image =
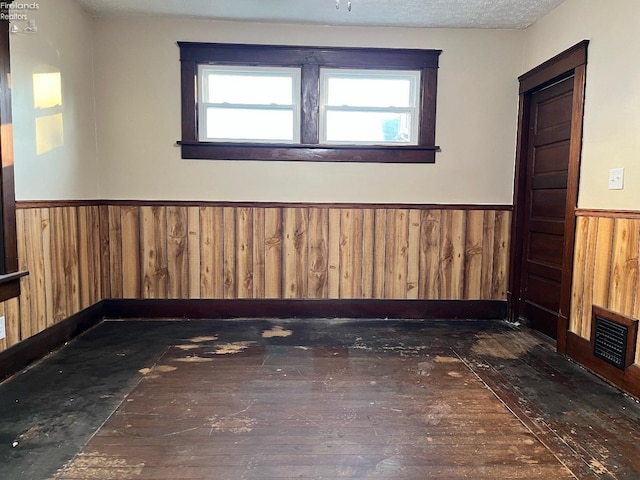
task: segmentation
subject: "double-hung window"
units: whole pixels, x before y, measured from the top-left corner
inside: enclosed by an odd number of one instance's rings
[[[420,71],[349,70],[341,69],[320,69],[320,143],[326,144],[367,145],[417,145],[419,126],[419,89]]]
[[[202,85],[199,91],[199,140],[203,142],[212,141],[281,143],[291,144],[300,142],[300,69],[280,67],[251,67],[200,65],[198,78]]]
[[[275,46],[198,43],[179,42],[181,58],[182,137],[179,143],[183,158],[233,160],[341,161],[360,162],[432,163],[439,148],[435,143],[435,119],[437,76],[439,50]]]

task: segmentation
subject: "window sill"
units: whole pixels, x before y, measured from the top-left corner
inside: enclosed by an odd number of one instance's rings
[[[208,142],[177,142],[181,147],[182,159],[236,160],[338,162],[402,163],[435,163],[435,153],[441,150],[438,146],[371,146],[349,145],[323,145],[305,144],[301,145],[275,144],[212,143]]]
[[[29,271],[19,271],[11,273],[8,274],[0,275],[0,302],[1,302],[20,296],[20,278],[28,275]]]

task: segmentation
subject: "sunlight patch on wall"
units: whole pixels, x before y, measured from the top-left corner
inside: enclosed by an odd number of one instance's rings
[[[34,108],[39,109],[44,109],[62,105],[61,72],[55,72],[53,73],[34,73],[33,75]]]
[[[60,72],[50,72],[46,73],[33,73],[33,101],[36,112],[35,124],[36,132],[36,151],[37,155],[41,155],[64,145],[64,135],[62,105],[62,85]]]
[[[36,118],[36,151],[38,155],[41,155],[64,145],[63,116],[62,112],[57,114],[49,115]]]

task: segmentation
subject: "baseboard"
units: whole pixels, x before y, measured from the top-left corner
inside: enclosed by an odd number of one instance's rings
[[[583,338],[571,332],[567,332],[567,347],[566,352],[567,356],[604,380],[636,398],[640,398],[640,365],[636,364],[632,364],[623,371],[594,356],[592,352],[592,346],[589,340]]]
[[[101,301],[32,336],[5,350],[0,353],[0,381],[4,380],[44,357],[51,352],[73,338],[101,322],[104,318],[103,311],[104,303]]]
[[[0,353],[0,381],[10,377],[105,319],[158,319],[163,318],[182,319],[262,317],[269,318],[380,318],[405,319],[468,319],[473,320],[504,319],[506,315],[506,301],[384,300],[324,300],[236,299],[230,300],[206,299],[105,299],[93,305]]]
[[[110,299],[104,301],[104,316],[109,319],[126,318],[148,319],[167,318],[233,318],[254,317],[277,318],[379,318],[406,319],[469,319],[473,320],[502,319],[506,317],[506,301],[472,300],[383,300],[361,299],[328,300],[286,299],[229,299]]]

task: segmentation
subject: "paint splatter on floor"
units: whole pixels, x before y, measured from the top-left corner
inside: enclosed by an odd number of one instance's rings
[[[525,345],[520,343],[512,342],[508,344],[508,349],[505,345],[504,336],[509,334],[501,333],[487,333],[481,332],[476,336],[477,340],[472,347],[472,352],[478,355],[482,355],[490,357],[511,360],[519,359],[537,344]]]
[[[210,424],[213,431],[220,432],[225,432],[238,434],[241,433],[248,433],[252,431],[258,420],[250,417],[244,416],[229,415],[231,416],[213,416],[207,419]]]
[[[212,358],[206,357],[202,357],[195,355],[191,356],[188,356],[180,358],[178,358],[172,359],[175,361],[187,363],[198,363],[209,362],[213,360]]]
[[[462,361],[458,358],[456,357],[440,356],[439,355],[435,357],[434,361],[437,363],[458,363]]]
[[[418,375],[423,376],[429,376],[431,373],[432,368],[433,370],[433,366],[431,362],[421,362],[417,364],[418,370]]]
[[[188,340],[194,343],[200,343],[218,340],[218,336],[216,335],[212,335],[214,336],[200,336],[194,337]]]
[[[176,348],[186,351],[196,349],[201,348],[201,346],[196,344],[183,344],[179,345],[175,345]]]
[[[450,414],[451,410],[451,406],[445,403],[436,403],[427,407],[427,413],[423,417],[424,422],[428,425],[437,425]]]
[[[16,441],[22,441],[34,439],[38,438],[40,435],[40,431],[43,425],[37,424],[27,430],[27,431],[20,435]]]
[[[253,341],[239,341],[237,342],[229,343],[216,346],[214,351],[209,353],[213,353],[217,355],[234,354],[239,353],[247,349],[251,345],[256,343]]]
[[[263,331],[262,336],[264,338],[283,337],[287,337],[293,334],[292,330],[284,329],[280,326],[274,326],[272,329]]]
[[[142,374],[146,376],[145,377],[149,379],[158,378],[160,373],[166,373],[177,370],[177,367],[166,365],[156,365],[150,368],[143,368],[137,371]]]
[[[167,365],[155,365],[154,367],[150,368],[144,368],[139,370],[139,372],[143,374],[147,374],[153,372],[163,373],[170,372],[176,370],[176,367]]]
[[[133,465],[127,462],[125,458],[114,456],[107,456],[90,453],[82,453],[77,456],[53,478],[113,479],[124,480],[136,478],[140,476],[145,465],[141,463]]]
[[[599,475],[610,473],[607,469],[602,463],[595,459],[591,459],[589,465],[591,469],[595,473]]]

